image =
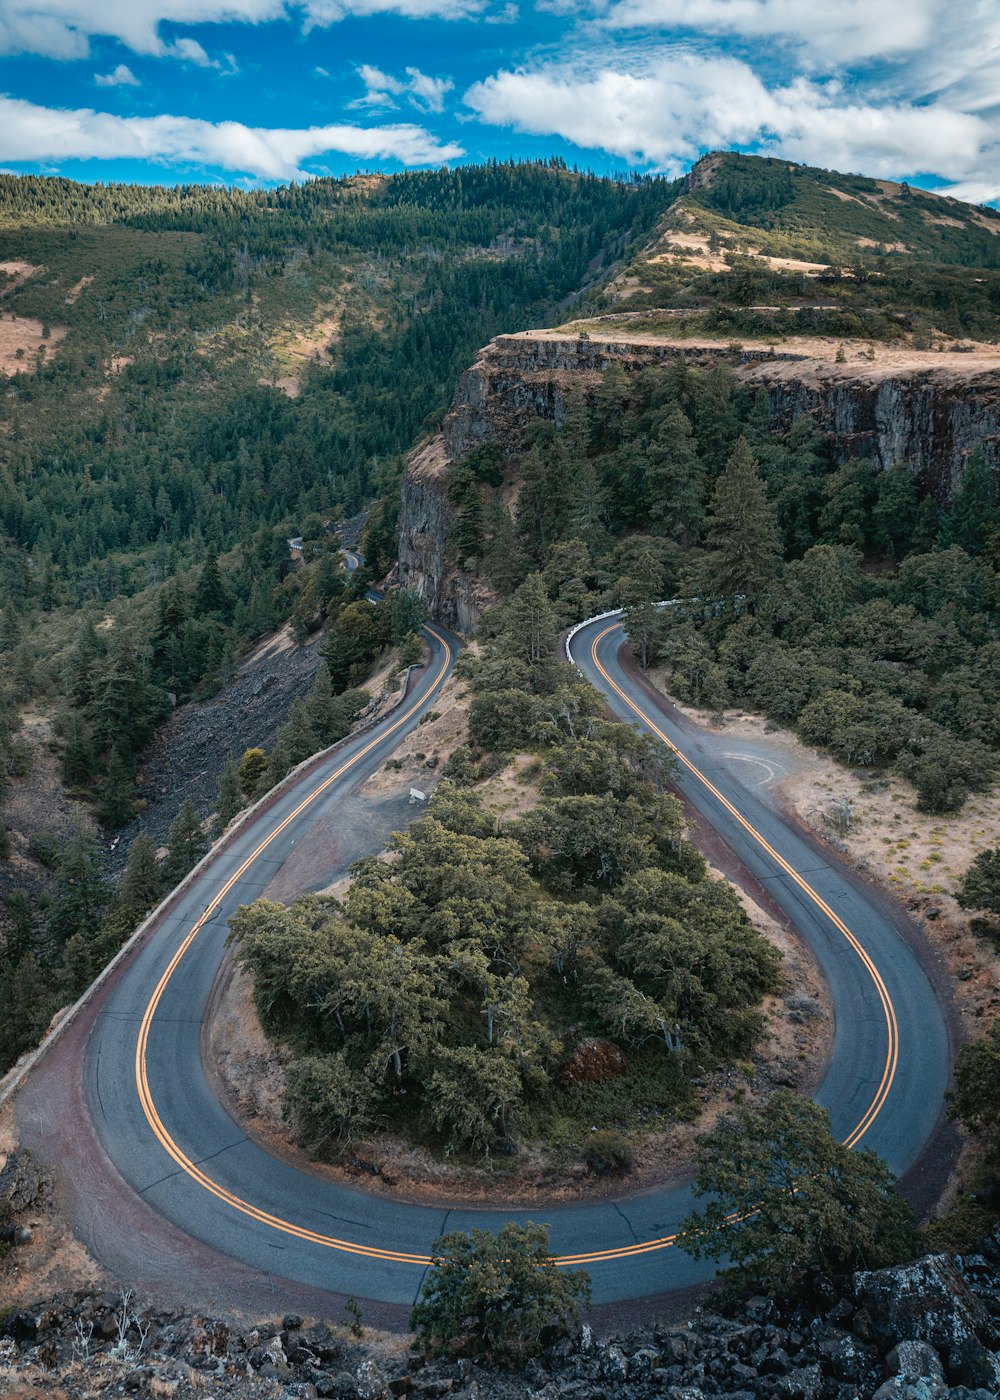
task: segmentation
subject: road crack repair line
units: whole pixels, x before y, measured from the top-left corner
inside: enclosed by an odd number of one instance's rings
[[[625,1224],[632,1238],[634,1244],[638,1245],[642,1243],[630,1220],[616,1200],[610,1203],[615,1211]]]

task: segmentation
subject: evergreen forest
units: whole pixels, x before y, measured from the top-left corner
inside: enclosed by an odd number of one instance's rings
[[[671,366],[630,378],[613,365],[589,398],[579,385],[569,390],[563,427],[539,418],[528,426],[523,451],[506,460],[495,443],[476,449],[450,476],[449,493],[457,513],[455,556],[481,563],[502,595],[539,569],[562,626],[614,605],[627,609],[626,627],[642,667],[664,666],[672,694],[714,713],[735,705],[762,712],[855,769],[896,769],[912,782],[923,810],[950,813],[991,783],[1000,750],[1000,635],[998,631],[1000,519],[993,476],[981,452],[972,453],[952,501],[940,506],[904,464],[878,472],[869,460],[836,461],[824,436],[804,413],[785,431],[772,430],[766,394],[743,388],[727,366],[693,370],[680,352]],[[505,484],[518,481],[517,520],[504,507]]]
[[[404,452],[438,419],[478,346],[493,333],[552,320],[651,232],[674,187],[661,179],[615,181],[578,174],[557,161],[318,181],[269,191],[82,185],[59,179],[0,175],[0,792],[31,780],[24,718],[46,717],[65,791],[90,813],[71,840],[8,832],[0,815],[0,1067],[36,1040],[56,1008],[73,999],[157,899],[205,849],[200,812],[187,811],[163,858],[140,842],[117,889],[105,884],[105,848],[142,807],[136,777],[150,737],[178,704],[210,695],[228,680],[248,646],[287,621],[298,643],[325,635],[324,660],[312,693],[295,707],[271,754],[241,772],[228,765],[217,809],[228,817],[316,748],[344,733],[366,697],[355,690],[379,652],[394,644],[412,661],[419,610],[406,600],[376,610],[358,600],[395,559],[395,508]],[[336,527],[372,502],[366,571],[349,580],[342,569]]]

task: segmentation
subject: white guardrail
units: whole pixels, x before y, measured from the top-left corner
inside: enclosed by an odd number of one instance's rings
[[[593,616],[573,626],[566,635],[565,642],[565,653],[569,663],[579,668],[573,658],[571,651],[571,644],[576,635],[585,628],[596,622],[615,617],[622,617],[625,612],[625,608],[615,608]],[[680,599],[660,600],[653,605],[657,610],[677,605],[684,600]]]
[[[616,608],[593,616],[573,626],[567,634],[565,641],[565,650],[567,659],[572,665],[576,665],[571,652],[571,642],[579,632],[593,623],[614,617],[621,617],[624,613],[624,609]]]

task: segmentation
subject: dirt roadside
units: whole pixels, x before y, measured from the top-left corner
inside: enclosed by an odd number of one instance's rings
[[[1000,795],[972,798],[962,812],[946,819],[917,812],[912,789],[901,779],[843,769],[823,752],[814,750],[761,716],[733,710],[719,717],[678,704],[669,694],[663,672],[641,675],[629,657],[626,662],[641,685],[667,702],[681,722],[694,726],[729,759],[747,763],[747,782],[830,861],[839,862],[867,884],[867,892],[910,943],[940,1000],[954,1055],[962,1041],[983,1031],[1000,1006],[1000,958],[994,943],[970,929],[971,916],[958,907],[952,890],[980,846],[994,840],[1000,815]],[[945,1119],[943,1104],[937,1127],[917,1160],[901,1180],[901,1190],[922,1219],[937,1218],[967,1182],[971,1159],[963,1135]],[[932,872],[942,865],[953,879],[949,890]],[[846,803],[851,816],[846,831],[839,825]],[[904,871],[897,856],[901,844],[909,860]]]

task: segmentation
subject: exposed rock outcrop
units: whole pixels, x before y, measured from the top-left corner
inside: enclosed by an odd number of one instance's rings
[[[450,468],[477,445],[497,440],[509,454],[519,451],[527,424],[537,416],[562,424],[568,392],[575,383],[592,394],[609,365],[618,364],[628,375],[672,362],[681,353],[693,368],[729,363],[742,381],[768,393],[773,425],[785,428],[800,413],[809,413],[831,438],[837,458],[871,457],[882,469],[903,461],[944,501],[951,493],[969,453],[978,446],[1000,473],[1000,355],[984,348],[975,354],[906,352],[879,347],[872,361],[856,346],[841,363],[828,346],[740,347],[628,336],[627,323],[610,325],[605,337],[554,331],[501,336],[490,343],[460,380],[440,434],[412,453],[403,482],[399,542],[401,583],[420,590],[435,617],[462,630],[470,630],[490,592],[481,576],[456,556],[451,537],[454,516],[446,494]]]
[[[128,1291],[118,1295],[69,1294],[0,1318],[0,1393],[66,1396],[121,1393],[182,1397],[207,1394],[239,1400],[334,1396],[349,1400],[452,1396],[457,1400],[705,1400],[716,1395],[734,1400],[994,1400],[1000,1375],[992,1330],[1000,1313],[1000,1241],[994,1235],[976,1256],[941,1257],[857,1277],[841,1292],[820,1280],[816,1297],[783,1306],[755,1297],[725,1317],[699,1310],[688,1319],[602,1338],[587,1324],[574,1336],[557,1339],[519,1374],[470,1360],[427,1362],[403,1347],[358,1340],[348,1327],[289,1315],[251,1325],[234,1319],[196,1317],[139,1306]],[[882,1315],[873,1330],[872,1306],[901,1295],[914,1305],[897,1323]],[[940,1291],[941,1280],[951,1280],[961,1298],[962,1318],[956,1317],[951,1289]]]
[[[868,456],[883,468],[903,461],[946,495],[970,450],[981,445],[994,466],[1000,469],[1000,357],[886,352],[872,361],[821,356],[793,348],[735,347],[661,340],[570,336],[564,333],[536,332],[499,337],[486,347],[460,381],[442,433],[445,456],[456,461],[477,444],[494,438],[514,448],[531,416],[541,416],[562,423],[566,390],[574,382],[592,390],[605,369],[616,363],[628,374],[670,363],[681,354],[693,368],[729,363],[742,381],[763,388],[770,396],[773,422],[780,427],[806,411],[832,436],[837,457]]]

